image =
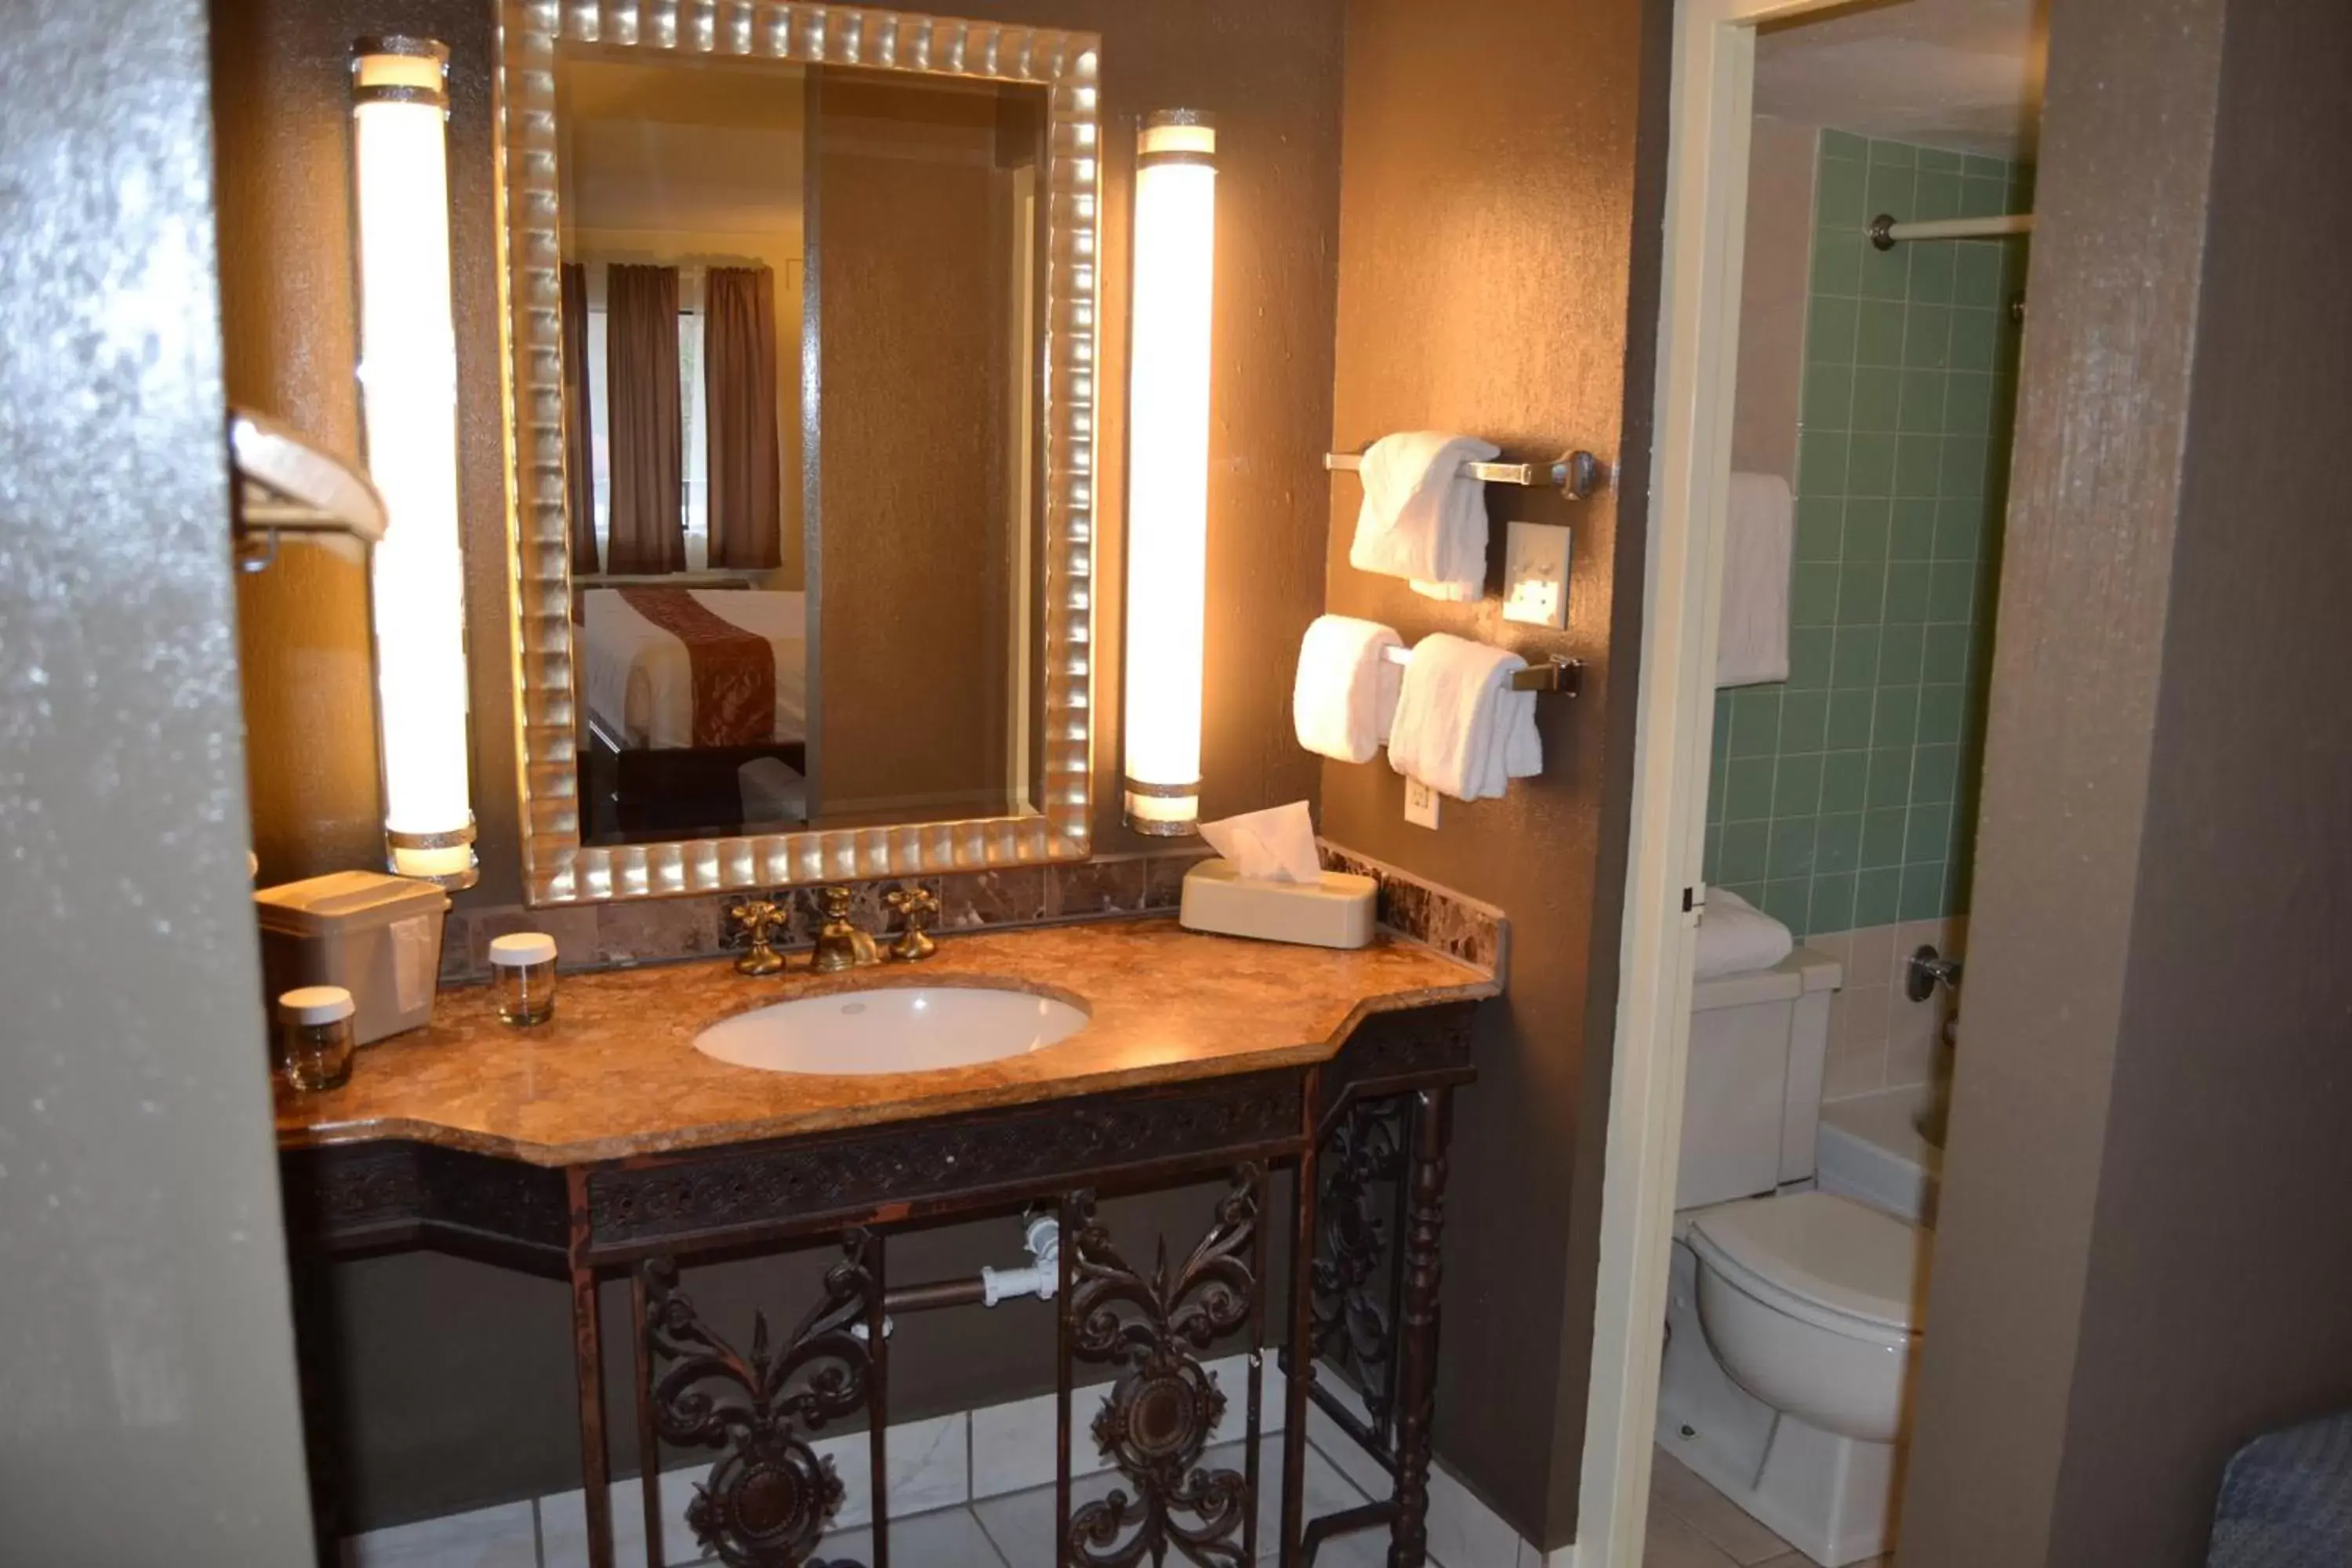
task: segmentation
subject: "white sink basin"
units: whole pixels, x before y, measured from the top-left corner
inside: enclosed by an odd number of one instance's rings
[[[837,1075],[904,1073],[967,1067],[1024,1055],[1066,1039],[1086,1026],[1088,1016],[1079,1007],[1021,990],[943,986],[878,988],[811,997],[774,1005],[729,1018],[698,1035],[695,1048],[722,1062],[767,1071]]]

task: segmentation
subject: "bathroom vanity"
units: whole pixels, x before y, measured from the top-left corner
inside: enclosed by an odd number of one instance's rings
[[[716,1461],[686,1516],[702,1550],[739,1568],[794,1568],[822,1558],[846,1489],[816,1446],[862,1424],[887,1495],[892,1317],[972,1307],[980,1281],[901,1279],[887,1267],[894,1233],[949,1217],[1024,1216],[1057,1317],[1056,1559],[1066,1564],[1257,1561],[1260,1495],[1278,1488],[1281,1560],[1339,1531],[1387,1526],[1398,1565],[1423,1562],[1449,1097],[1471,1078],[1470,1016],[1498,984],[1398,910],[1430,894],[1383,880],[1384,918],[1424,938],[1341,952],[1209,938],[1153,919],[958,933],[958,884],[1012,925],[1137,912],[1172,890],[1139,852],[1188,836],[1202,782],[1192,765],[1110,787],[1123,761],[1092,717],[1119,675],[1148,668],[1166,757],[1198,752],[1201,612],[1172,569],[1128,595],[1123,626],[1097,626],[1096,554],[1116,527],[1131,562],[1202,531],[1139,518],[1098,449],[1102,235],[1129,212],[1106,199],[1101,40],[1091,33],[856,7],[499,3],[495,58],[405,36],[367,40],[352,74],[362,289],[373,360],[422,347],[499,370],[506,438],[502,513],[456,505],[446,364],[366,378],[371,457],[392,521],[371,567],[388,852],[403,873],[481,892],[450,916],[553,934],[569,958],[625,965],[563,979],[552,1023],[511,1029],[480,987],[444,990],[430,1026],[366,1049],[347,1086],[280,1107],[288,1228],[311,1258],[433,1247],[569,1281],[590,1561],[614,1564],[604,1345],[626,1332],[636,1453],[698,1449]],[[714,948],[719,910],[758,911],[802,946],[814,885],[838,900],[949,896],[948,941],[919,964],[751,977],[724,962],[625,964]],[[494,105],[499,331],[420,331],[449,317],[444,110],[460,80]],[[714,1322],[679,1284],[682,1264],[811,1247],[838,1249],[813,1299]],[[1394,1478],[1385,1500],[1311,1522],[1302,1519],[1308,1408],[1319,1405]],[[1191,1236],[1122,1236],[1098,1195],[1215,1184]],[[1122,303],[1132,370],[1145,337],[1205,363],[1206,297],[1155,305],[1139,287]],[[1181,143],[1146,150],[1212,216],[1211,126],[1178,103],[1141,106]],[[469,662],[512,654],[512,749],[469,724]],[[1208,427],[1207,411],[1139,371],[1127,443]],[[489,866],[477,866],[473,811],[501,798],[516,810]],[[1098,1448],[1119,1489],[1088,1502],[1070,1484],[1077,1445]],[[1282,1400],[1282,1473],[1257,1473],[1269,1399]],[[1213,1434],[1251,1438],[1238,1472],[1202,1461]],[[626,1279],[628,1323],[600,1322],[599,1283]],[[1097,1412],[1076,1432],[1067,1393],[1108,1375]],[[887,1495],[875,1499],[871,1568],[889,1563]],[[1217,1383],[1208,1363],[1240,1352],[1251,1374]],[[444,980],[466,970],[463,936],[444,941]],[[1064,1033],[1017,1040],[1024,1006]],[[848,961],[874,956],[872,907]],[[458,423],[496,416],[476,395]]]
[[[716,961],[579,975],[564,981],[554,1022],[530,1030],[502,1026],[483,988],[445,992],[431,1026],[368,1049],[346,1088],[280,1102],[288,1227],[299,1247],[326,1253],[433,1246],[569,1279],[592,1563],[614,1564],[605,1419],[599,1280],[627,1277],[637,1451],[700,1447],[718,1460],[688,1517],[703,1546],[732,1564],[789,1568],[819,1559],[843,1487],[811,1447],[820,1428],[862,1417],[881,1477],[889,1424],[888,1314],[976,1304],[973,1281],[897,1281],[886,1267],[892,1228],[946,1215],[1045,1214],[1057,1218],[1057,1539],[1062,1563],[1134,1563],[1169,1544],[1194,1562],[1257,1562],[1260,1490],[1280,1488],[1280,1562],[1328,1532],[1386,1525],[1400,1564],[1423,1562],[1450,1095],[1471,1079],[1470,1020],[1493,975],[1390,936],[1353,953],[1235,942],[1145,920],[955,938],[922,964],[755,979]],[[1027,994],[1083,1011],[1086,1025],[1065,1040],[997,1060],[915,1071],[805,1074],[732,1065],[695,1048],[709,1026],[789,1000],[838,998],[845,1011],[884,988]],[[819,1300],[775,1304],[800,1329],[779,1343],[762,1323],[707,1322],[676,1283],[682,1261],[805,1244],[821,1237],[839,1245]],[[1389,1499],[1343,1516],[1302,1520],[1308,1404],[1317,1403],[1395,1478]],[[1224,1188],[1172,1267],[1097,1215],[1097,1195],[1214,1181]],[[1202,1469],[1199,1461],[1229,1397],[1244,1405],[1246,1471]],[[1127,1494],[1074,1506],[1071,1454],[1094,1442]],[[1203,1363],[1239,1347],[1258,1369],[1276,1318],[1294,1327],[1247,1388],[1218,1388]],[[1285,1401],[1281,1476],[1257,1474],[1262,1396]],[[1084,1434],[1074,1429],[1069,1395],[1089,1364],[1116,1373]],[[1269,1277],[1266,1243],[1273,1226],[1290,1230],[1288,1279]],[[871,1568],[888,1563],[887,1499],[876,1498]],[[1275,1168],[1296,1173],[1290,1213],[1268,1203]],[[658,1507],[657,1470],[646,1467],[647,1517]],[[1361,1402],[1335,1391],[1336,1368]]]

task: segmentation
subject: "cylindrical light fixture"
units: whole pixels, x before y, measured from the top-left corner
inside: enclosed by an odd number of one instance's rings
[[[1130,826],[1147,835],[1175,837],[1197,832],[1199,812],[1211,341],[1214,243],[1215,133],[1205,114],[1171,110],[1150,116],[1140,132],[1135,190],[1128,492],[1125,715],[1125,816]]]
[[[360,40],[353,59],[355,177],[361,300],[360,383],[368,467],[385,504],[387,532],[373,552],[373,599],[386,836],[390,870],[453,888],[469,886],[478,879],[468,776],[467,681],[458,500],[456,346],[451,288],[445,46],[428,40],[394,37]]]

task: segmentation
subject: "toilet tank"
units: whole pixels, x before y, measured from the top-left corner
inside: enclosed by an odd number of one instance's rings
[[[1801,946],[1771,969],[1702,981],[1695,984],[1675,1204],[1678,1210],[1761,1194],[1811,1176],[1826,1057],[1831,996],[1843,979],[1837,961]]]

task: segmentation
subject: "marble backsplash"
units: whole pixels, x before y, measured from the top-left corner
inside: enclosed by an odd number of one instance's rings
[[[1318,840],[1325,868],[1370,876],[1380,884],[1377,914],[1379,924],[1494,974],[1498,980],[1507,980],[1509,925],[1502,910],[1327,840]]]
[[[755,895],[750,891],[531,909],[519,905],[455,908],[446,915],[439,973],[443,984],[464,984],[488,978],[488,943],[499,934],[541,931],[555,937],[564,971],[593,970],[738,952],[744,943],[728,912],[748,898],[766,897],[789,911],[775,945],[785,951],[806,950],[820,924],[814,887],[794,887]],[[938,895],[942,910],[932,929],[942,933],[1171,913],[1179,907],[1183,875],[1209,851],[1196,843],[1184,848],[1097,858],[1088,861],[854,883],[853,918],[863,928],[881,934],[896,928],[882,901],[888,891],[911,882]],[[1499,910],[1328,842],[1322,845],[1326,868],[1373,876],[1381,885],[1379,917],[1381,925],[1477,967],[1501,973],[1508,928]]]

